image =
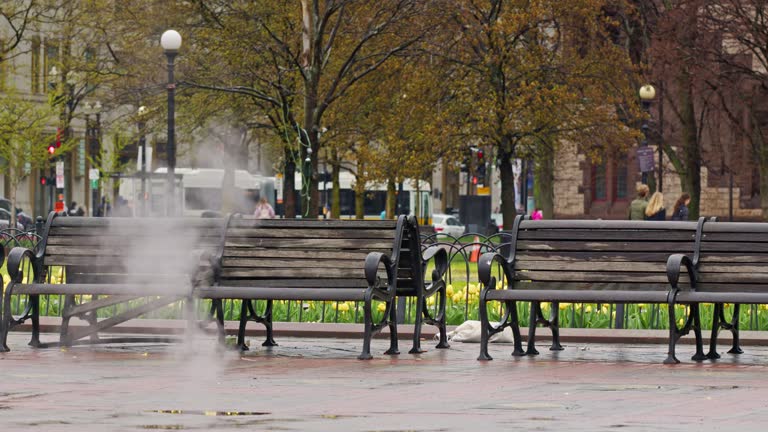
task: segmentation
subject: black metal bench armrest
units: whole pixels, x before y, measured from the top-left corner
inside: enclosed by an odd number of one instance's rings
[[[366,279],[368,283],[369,287],[379,287],[379,279],[378,275],[379,265],[383,264],[387,273],[388,285],[387,291],[391,294],[394,294],[396,288],[394,268],[390,257],[384,253],[378,252],[371,252],[366,257],[364,270]]]
[[[9,254],[7,269],[11,281],[19,283],[23,280],[23,273],[21,270],[21,264],[24,257],[28,257],[32,262],[32,266],[34,279],[36,282],[38,276],[37,272],[39,267],[39,259],[31,249],[18,246],[13,248]]]
[[[673,254],[668,258],[667,265],[667,277],[670,284],[673,289],[678,288],[679,278],[684,265],[686,269],[691,283],[691,290],[695,290],[696,282],[696,269],[691,258],[683,254]]]
[[[448,256],[447,252],[444,248],[437,246],[431,246],[423,252],[422,257],[425,264],[434,259],[434,268],[432,272],[432,281],[435,282],[442,279],[448,268]]]
[[[483,254],[478,261],[478,274],[480,282],[487,288],[491,286],[490,282],[492,279],[491,270],[493,266],[493,262],[496,261],[501,267],[510,284],[513,279],[510,268],[512,264],[506,260],[503,256],[495,252],[489,252]]]

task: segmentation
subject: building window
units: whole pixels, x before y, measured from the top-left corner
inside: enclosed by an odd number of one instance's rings
[[[46,79],[46,82],[50,81],[50,71],[53,66],[58,66],[59,56],[59,49],[58,42],[54,40],[45,40],[44,75]]]
[[[31,72],[30,89],[33,94],[41,93],[40,80],[41,76],[40,72],[41,62],[41,43],[39,37],[33,37],[31,41]]]
[[[622,155],[616,160],[615,179],[615,200],[624,200],[628,199],[628,164],[626,155]]]
[[[592,174],[593,182],[593,199],[597,201],[602,201],[606,200],[608,196],[607,192],[608,186],[606,180],[606,163],[605,162],[593,166],[593,176]]]
[[[604,161],[599,164],[592,165],[591,170],[591,181],[592,201],[597,202],[605,202],[626,201],[629,195],[628,192],[629,179],[628,174],[628,160],[626,155],[622,155],[617,157],[607,157]]]

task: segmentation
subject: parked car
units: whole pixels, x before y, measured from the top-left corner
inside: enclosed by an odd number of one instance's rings
[[[10,227],[10,223],[11,215],[9,211],[3,208],[0,208],[0,229],[6,229]],[[21,220],[17,220],[16,227],[20,230],[25,230],[25,226],[21,222]]]
[[[435,214],[432,216],[433,226],[436,233],[450,235],[457,238],[463,235],[465,231],[465,226],[461,224],[458,218],[451,215],[443,214]]]

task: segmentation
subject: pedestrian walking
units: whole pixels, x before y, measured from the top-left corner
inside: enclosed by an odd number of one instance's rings
[[[664,221],[666,218],[666,210],[663,205],[663,193],[656,191],[651,197],[646,207],[645,212],[645,220]]]
[[[648,204],[647,197],[649,190],[648,186],[645,184],[641,184],[636,188],[637,195],[636,199],[631,202],[629,209],[629,213],[628,218],[631,220],[645,220],[645,211]]]
[[[254,216],[259,219],[269,219],[275,217],[275,213],[272,207],[267,201],[265,197],[261,197],[255,208]]]
[[[691,198],[688,193],[683,193],[678,200],[677,200],[673,209],[671,220],[676,221],[685,221],[689,220],[689,212],[688,205],[690,204]]]

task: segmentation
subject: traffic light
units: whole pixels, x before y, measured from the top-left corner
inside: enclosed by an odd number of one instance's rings
[[[47,185],[47,177],[43,176],[41,176],[40,179],[40,184],[44,186]]]
[[[460,166],[460,172],[468,172],[469,170],[469,160],[468,158],[464,158]]]
[[[56,146],[54,143],[50,143],[52,144],[49,144],[47,150],[49,154],[50,155],[54,155],[56,150]]]
[[[479,183],[484,185],[485,183],[486,171],[486,165],[484,161],[480,161],[478,166],[477,169],[477,175],[478,181]]]
[[[55,179],[54,177],[40,176],[40,185],[45,186],[51,186],[55,184]]]
[[[57,131],[55,144],[55,148],[60,148],[61,146],[61,128],[57,128]],[[53,154],[54,153],[50,151],[50,149],[49,148],[49,153]]]

